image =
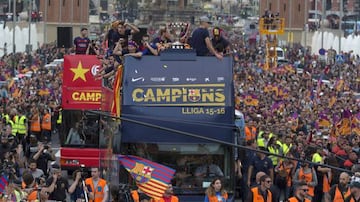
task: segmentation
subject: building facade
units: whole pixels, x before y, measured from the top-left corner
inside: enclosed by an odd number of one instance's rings
[[[71,30],[71,36],[75,36],[79,35],[81,27],[87,27],[89,24],[89,0],[39,0],[39,12],[41,12],[44,23],[44,35],[47,35],[44,39],[46,43],[56,41],[62,36],[58,36],[59,31],[59,27],[72,27],[66,30]]]
[[[344,10],[343,15],[359,14],[360,10],[360,4],[359,0],[261,0],[260,3],[260,11],[259,15],[262,16],[265,10],[268,10],[274,13],[279,12],[280,16],[286,19],[286,28],[290,30],[297,29],[303,29],[305,24],[308,23],[309,11],[316,11],[320,13],[325,12],[325,17],[334,16],[339,18],[341,14],[340,9],[340,3],[343,2],[343,6]],[[323,11],[323,7],[325,7],[325,11]]]

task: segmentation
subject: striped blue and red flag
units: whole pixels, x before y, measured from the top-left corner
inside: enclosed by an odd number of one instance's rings
[[[8,177],[5,175],[4,175],[0,177],[0,193],[3,193],[5,189],[8,184]]]
[[[146,194],[154,199],[158,199],[162,197],[169,184],[175,173],[175,170],[171,168],[165,166],[148,160],[140,157],[128,155],[118,155],[118,159],[124,167],[132,176],[136,181],[138,188]]]

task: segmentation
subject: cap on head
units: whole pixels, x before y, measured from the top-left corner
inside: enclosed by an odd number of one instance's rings
[[[203,16],[201,17],[200,18],[200,22],[205,22],[211,24],[212,24],[212,23],[208,17],[207,16]]]
[[[81,32],[85,30],[87,31],[88,29],[84,27],[82,29],[81,27]]]

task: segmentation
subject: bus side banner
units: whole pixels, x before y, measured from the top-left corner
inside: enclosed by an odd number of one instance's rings
[[[99,70],[101,66],[101,62],[95,56],[91,55],[68,55],[64,57],[63,83],[62,98],[62,104],[64,109],[88,109],[97,110],[101,108],[102,94],[102,83],[101,79],[95,79],[95,75]]]
[[[231,58],[227,57],[220,61],[213,57],[197,57],[197,61],[160,61],[160,57],[146,56],[139,60],[129,57],[125,58],[124,76],[122,90],[123,94],[122,101],[122,116],[131,119],[160,126],[226,141],[233,141],[234,104],[232,68],[232,62]],[[125,121],[122,123],[123,135],[122,139],[126,142],[149,141],[164,142],[195,141],[190,137],[185,137],[176,133],[172,133],[154,128],[143,126]]]

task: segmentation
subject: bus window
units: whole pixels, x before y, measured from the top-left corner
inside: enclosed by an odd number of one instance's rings
[[[226,190],[231,190],[233,175],[231,172],[233,163],[230,161],[233,159],[231,156],[230,148],[219,144],[155,144],[151,143],[135,144],[126,143],[122,145],[122,153],[126,153],[130,155],[135,155],[161,164],[172,168],[176,170],[175,176],[173,179],[174,190],[176,193],[189,194],[203,194],[205,188],[207,188],[214,177],[218,177],[222,178],[226,188]],[[128,177],[120,176],[120,179],[129,179]],[[131,182],[125,182],[131,184]]]
[[[99,122],[100,116],[77,110],[64,110],[63,115],[62,131],[60,135],[64,137],[60,138],[63,140],[62,147],[68,147],[66,146],[73,147],[78,146],[99,148]]]

